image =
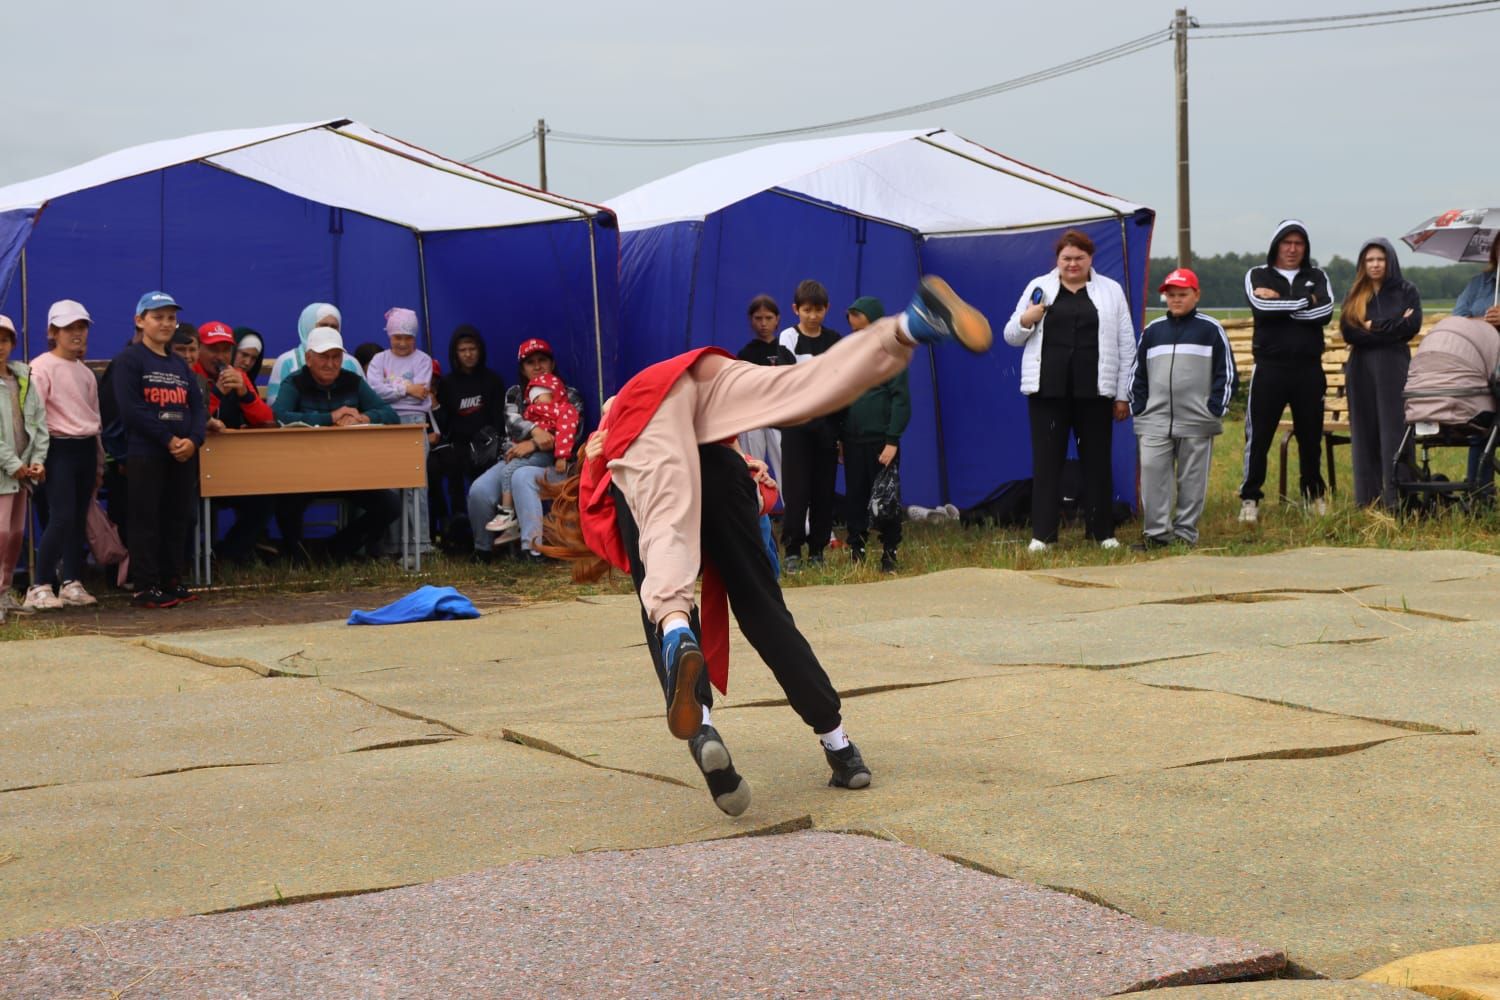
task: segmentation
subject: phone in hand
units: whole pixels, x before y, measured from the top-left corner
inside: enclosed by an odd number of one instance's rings
[[[1039,287],[1035,287],[1030,297],[1031,304],[1035,305],[1042,304],[1044,300],[1044,295],[1043,290]]]

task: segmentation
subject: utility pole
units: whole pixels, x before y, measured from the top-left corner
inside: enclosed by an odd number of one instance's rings
[[[1192,23],[1185,7],[1176,10],[1172,28],[1175,42],[1177,182],[1178,246],[1178,267],[1192,267],[1189,169],[1187,34]]]
[[[538,149],[539,165],[539,188],[543,191],[547,191],[548,187],[545,136],[548,132],[544,118],[539,118],[535,128],[535,132]]]

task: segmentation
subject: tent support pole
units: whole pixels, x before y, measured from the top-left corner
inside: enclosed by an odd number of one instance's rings
[[[415,234],[418,253],[419,269],[419,283],[422,303],[423,317],[423,324],[425,332],[426,350],[430,356],[433,352],[433,337],[430,317],[428,297],[428,284],[425,266],[425,255],[423,234],[419,231]]]
[[[29,285],[27,259],[27,248],[23,247],[20,254],[21,306],[21,325],[22,355],[23,361],[29,362],[31,358],[29,351]]]
[[[601,411],[605,397],[604,366],[601,319],[598,282],[595,222],[593,217],[585,219],[589,231],[590,270],[595,339],[598,401]]]

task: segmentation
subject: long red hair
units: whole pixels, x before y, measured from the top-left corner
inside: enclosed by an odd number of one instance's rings
[[[589,548],[582,533],[579,497],[581,472],[575,471],[560,483],[543,482],[540,490],[542,498],[551,500],[551,507],[542,524],[542,544],[538,547],[545,556],[572,562],[572,577],[575,583],[589,583],[598,581],[610,571],[611,565]]]

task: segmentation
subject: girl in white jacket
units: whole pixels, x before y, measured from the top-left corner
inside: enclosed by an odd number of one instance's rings
[[[1022,346],[1021,391],[1027,396],[1033,460],[1032,537],[1030,551],[1042,551],[1057,540],[1062,491],[1062,474],[1070,433],[1077,443],[1082,476],[1081,491],[1087,536],[1106,548],[1116,548],[1112,502],[1112,422],[1127,419],[1135,342],[1129,304],[1119,283],[1092,270],[1093,242],[1086,233],[1071,229],[1062,234],[1055,246],[1057,268],[1029,282],[1003,332],[1007,344]]]

